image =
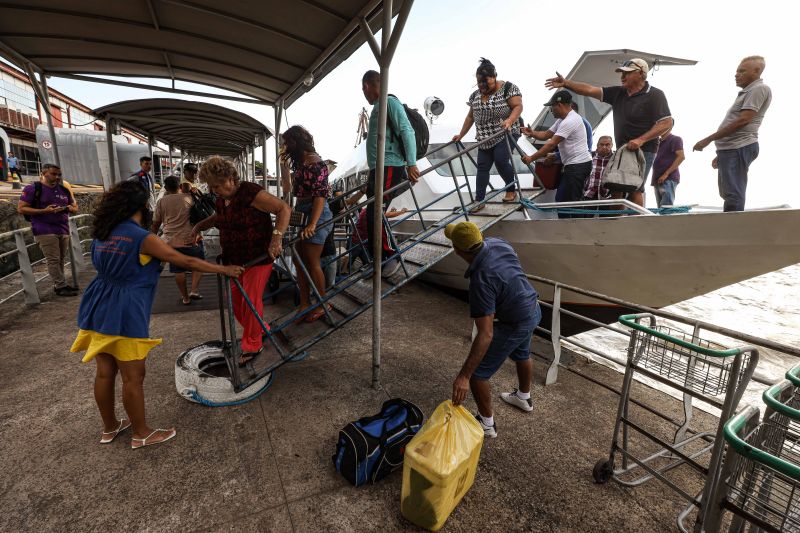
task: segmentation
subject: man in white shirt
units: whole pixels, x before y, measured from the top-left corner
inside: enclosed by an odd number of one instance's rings
[[[556,120],[549,130],[542,132],[531,132],[533,137],[539,140],[547,140],[546,144],[531,156],[522,156],[522,161],[527,164],[547,155],[558,147],[563,166],[561,178],[556,195],[556,202],[578,201],[582,199],[584,184],[592,170],[592,157],[587,145],[586,130],[581,116],[571,108],[572,94],[567,90],[562,90],[555,93],[550,100],[543,105],[549,106]]]

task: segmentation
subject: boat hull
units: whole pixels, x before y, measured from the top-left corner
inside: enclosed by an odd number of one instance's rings
[[[588,219],[535,220],[511,219],[500,222],[487,230],[487,236],[500,237],[511,243],[517,252],[526,273],[546,278],[642,305],[658,308],[668,306],[722,287],[800,262],[800,210],[778,209],[732,213],[706,213]],[[465,263],[455,255],[450,255],[431,269],[425,276],[426,281],[454,289],[467,290],[469,281],[464,278]],[[594,318],[608,320],[607,304],[591,297],[564,291],[561,298],[562,303],[580,307]],[[553,286],[536,282],[534,286],[544,301],[553,301]]]

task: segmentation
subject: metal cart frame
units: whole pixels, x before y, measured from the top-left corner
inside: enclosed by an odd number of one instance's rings
[[[697,524],[702,524],[706,513],[703,498],[716,484],[724,447],[722,435],[724,423],[732,416],[758,363],[758,350],[751,346],[728,349],[718,344],[700,339],[698,325],[691,334],[665,326],[657,324],[655,315],[647,313],[620,316],[619,321],[632,329],[627,361],[609,456],[598,461],[593,470],[594,480],[598,483],[605,483],[612,479],[625,486],[638,486],[653,478],[657,478],[688,501],[690,505],[678,516],[678,527],[686,532],[682,522],[694,506],[698,508]],[[634,374],[640,374],[683,393],[684,423],[677,426],[672,443],[660,438],[629,417],[629,402]],[[701,400],[721,410],[720,422],[715,432],[691,432],[690,427],[693,399]],[[694,496],[665,476],[668,471],[685,464],[690,466],[705,478],[704,489]],[[659,445],[660,449],[648,457],[640,458],[630,451],[630,429]],[[701,449],[690,451],[686,449],[689,444],[703,441]],[[708,452],[710,456],[708,468],[697,461]],[[618,452],[622,457],[621,468],[615,468],[615,456]],[[656,460],[667,464],[653,466]],[[639,322],[648,319],[648,326]],[[724,394],[721,402],[719,396]]]

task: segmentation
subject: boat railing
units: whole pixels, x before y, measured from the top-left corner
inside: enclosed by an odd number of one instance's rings
[[[572,201],[562,202],[536,203],[534,208],[544,210],[561,210],[561,209],[586,211],[586,214],[600,214],[608,216],[618,216],[622,211],[603,208],[622,208],[626,214],[632,213],[649,216],[657,216],[654,212],[625,199],[603,199],[599,200]]]
[[[0,285],[11,288],[11,294],[0,295],[0,306],[23,293],[25,304],[33,305],[41,302],[38,283],[50,278],[49,273],[41,273],[35,267],[45,263],[44,257],[31,261],[31,249],[39,248],[29,227],[14,230],[0,234],[0,245],[13,241],[13,246],[9,249],[0,253],[0,264],[6,264],[16,261],[16,268],[0,276]],[[78,287],[78,274],[84,267],[84,245],[92,239],[80,239],[81,231],[89,228],[88,224],[94,217],[90,214],[80,214],[69,217],[69,233],[70,237],[69,258],[67,265],[71,269],[73,284]]]
[[[580,341],[571,336],[562,335],[561,324],[562,317],[567,316],[593,326],[613,332],[629,340],[632,332],[613,324],[606,324],[564,307],[562,300],[564,292],[586,296],[599,301],[631,310],[647,313],[691,327],[693,336],[699,336],[700,331],[711,332],[742,343],[762,347],[777,353],[794,357],[800,357],[800,348],[784,344],[667,311],[648,307],[593,291],[565,284],[535,275],[525,274],[529,280],[554,288],[552,303],[540,301],[540,305],[552,310],[551,329],[540,326],[536,329],[550,337],[553,351],[553,359],[548,368],[545,380],[546,385],[556,384],[562,351],[565,344],[577,347],[608,361],[625,366],[626,359]],[[771,379],[767,376],[755,374],[751,380],[761,384],[771,386],[779,378]]]

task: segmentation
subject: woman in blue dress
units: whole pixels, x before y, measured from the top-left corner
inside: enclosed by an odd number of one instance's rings
[[[141,226],[148,207],[149,194],[139,182],[126,181],[117,185],[104,195],[95,213],[91,254],[97,275],[84,292],[78,315],[79,332],[71,348],[72,352],[86,351],[82,362],[96,361],[94,392],[104,427],[100,442],[108,444],[129,427],[133,428],[132,449],[168,441],[176,435],[175,428],[153,429],[146,423],[143,387],[146,357],[151,349],[161,343],[161,339],[149,339],[149,319],[161,269],[160,262],[165,261],[193,271],[223,274],[232,277],[238,277],[244,269],[236,265],[221,266],[181,254]],[[118,371],[122,377],[123,405],[129,418],[117,419],[115,411],[115,382]]]

